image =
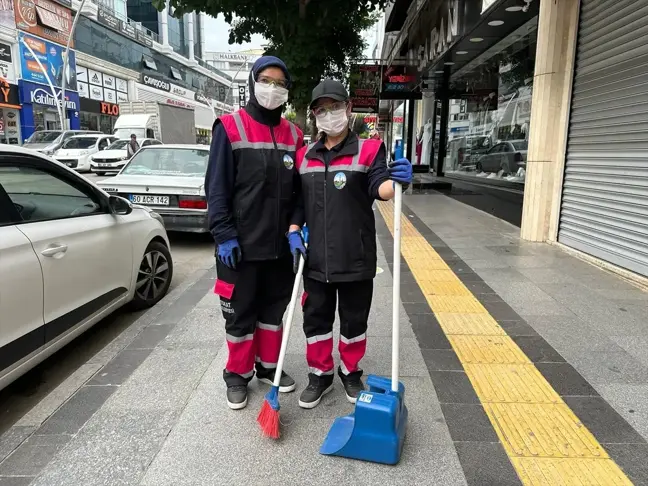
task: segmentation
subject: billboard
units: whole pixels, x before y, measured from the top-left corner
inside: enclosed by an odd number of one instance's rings
[[[388,67],[384,67],[382,71],[382,81],[380,98],[388,100],[401,99],[421,99],[420,86],[415,68],[403,65],[393,65]]]
[[[354,112],[363,113],[377,113],[379,106],[379,96],[381,84],[381,65],[356,65],[351,65],[350,80],[350,95]]]
[[[27,81],[48,85],[47,79],[41,68],[30,52],[25,43],[29,45],[45,69],[52,83],[57,87],[61,87],[63,72],[63,57],[65,48],[59,45],[31,36],[25,34],[21,32],[19,38],[20,53],[22,72],[22,78]],[[77,84],[75,54],[71,49],[67,69],[66,90],[77,91]]]
[[[15,20],[18,29],[66,46],[68,40],[73,18],[72,13],[70,9],[48,0],[14,0]]]

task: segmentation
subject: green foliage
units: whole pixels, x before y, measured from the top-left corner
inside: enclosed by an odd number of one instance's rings
[[[361,58],[365,43],[361,36],[362,32],[373,25],[378,18],[377,9],[383,10],[388,0],[169,0],[170,6],[176,10],[176,15],[183,12],[200,11],[215,17],[221,13],[231,25],[229,40],[230,44],[249,42],[253,34],[260,34],[269,41],[266,54],[276,55],[286,63],[293,79],[290,102],[298,113],[298,119],[303,119],[313,89],[322,77],[330,77],[346,81],[351,60]],[[153,0],[154,6],[160,10],[164,7],[165,0]]]

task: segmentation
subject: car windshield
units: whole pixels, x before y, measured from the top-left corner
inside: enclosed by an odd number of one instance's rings
[[[167,176],[196,177],[203,177],[206,171],[209,153],[207,150],[184,148],[171,148],[149,149],[145,148],[138,152],[133,157],[122,173],[128,175],[144,175]]]
[[[78,138],[74,137],[69,139],[63,144],[62,149],[85,149],[91,147],[96,144],[98,137],[88,137]]]
[[[511,142],[511,143],[516,151],[524,150],[528,150],[528,141],[517,141],[515,142]]]
[[[55,141],[61,134],[63,132],[57,131],[37,131],[32,134],[26,141],[26,143],[47,143]]]
[[[113,150],[122,149],[126,147],[129,141],[130,140],[117,140],[108,147],[108,150]]]

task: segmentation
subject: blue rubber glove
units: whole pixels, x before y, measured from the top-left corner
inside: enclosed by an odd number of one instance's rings
[[[302,236],[301,231],[293,231],[288,233],[287,237],[290,248],[291,253],[293,257],[293,269],[295,273],[297,273],[299,262],[300,255],[301,256],[306,259],[306,250]]]
[[[218,246],[218,259],[226,266],[230,268],[235,270],[238,263],[240,263],[242,256],[240,247],[238,242],[235,238],[227,241],[219,245]]]
[[[412,182],[413,172],[412,166],[409,160],[405,158],[401,158],[390,163],[388,169],[390,176],[390,180],[402,184],[404,189]]]

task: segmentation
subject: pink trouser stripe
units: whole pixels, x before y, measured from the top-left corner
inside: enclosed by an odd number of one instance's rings
[[[328,374],[333,370],[334,364],[332,355],[333,345],[333,341],[332,336],[322,340],[313,340],[307,343],[306,357],[308,365],[312,373],[320,375],[324,374]]]
[[[258,360],[272,367],[276,367],[280,351],[283,330],[281,325],[277,326],[272,326],[265,324],[258,324],[255,335],[256,346],[256,356]]]
[[[229,353],[226,366],[226,370],[230,372],[245,376],[246,375],[253,371],[256,351],[255,339],[250,339],[240,342],[232,342],[228,340],[227,342]]]
[[[350,343],[345,343],[343,339],[340,339],[338,346],[341,360],[342,370],[345,374],[348,374],[359,370],[359,363],[364,356],[366,351],[366,337],[359,340],[357,339],[348,340]]]

